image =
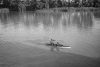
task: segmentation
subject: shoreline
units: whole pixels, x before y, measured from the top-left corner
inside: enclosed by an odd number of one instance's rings
[[[69,11],[93,11],[100,10],[100,8],[88,7],[80,7],[82,8],[78,7],[66,7],[62,8],[55,8],[51,10],[56,10],[64,12]]]
[[[100,11],[100,8],[88,7],[80,7],[82,8],[78,7],[63,7],[61,8],[54,8],[46,9],[34,10],[37,12],[61,12],[74,11],[98,11],[96,10]],[[0,8],[0,13],[9,13],[9,11],[14,11],[7,8]],[[26,10],[29,11],[34,11],[32,10]],[[17,9],[17,11],[18,11],[18,10]],[[22,12],[23,12],[23,11],[22,10]]]

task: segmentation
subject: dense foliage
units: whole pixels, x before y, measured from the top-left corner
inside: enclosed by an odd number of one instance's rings
[[[24,1],[20,0],[0,0],[0,8],[7,8],[16,10],[25,9],[27,10],[28,9],[32,10],[41,9],[57,8],[60,7],[100,7],[100,0],[82,0],[80,3],[80,0],[72,0],[74,1],[67,0],[69,1],[61,0],[25,0],[27,1],[23,0]]]

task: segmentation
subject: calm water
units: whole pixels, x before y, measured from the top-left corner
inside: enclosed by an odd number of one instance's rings
[[[42,44],[48,43],[51,38],[56,40],[64,45],[67,45],[73,47],[70,49],[61,49],[61,51],[64,51],[77,54],[86,56],[91,57],[95,57],[100,58],[100,13],[98,12],[76,12],[58,13],[41,13],[35,12],[37,13],[31,12],[26,12],[22,13],[18,12],[11,12],[7,14],[0,13],[0,40],[14,42],[18,42],[23,43],[29,45],[33,45],[34,47],[38,47],[45,50],[48,48]]]

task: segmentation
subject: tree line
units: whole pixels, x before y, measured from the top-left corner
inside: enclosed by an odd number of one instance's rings
[[[55,8],[64,7],[97,7],[95,8],[100,7],[100,0],[82,0],[80,3],[80,0],[71,0],[73,1],[67,0],[69,1],[61,0],[28,0],[24,1],[24,0],[23,1],[19,0],[0,0],[0,8],[8,8],[14,10],[19,10],[21,8],[25,8],[29,10],[43,9]]]

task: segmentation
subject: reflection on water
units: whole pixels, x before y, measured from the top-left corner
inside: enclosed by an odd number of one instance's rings
[[[98,14],[97,15],[90,12],[76,12],[58,13],[41,13],[35,12],[37,13],[30,12],[26,12],[22,13],[18,12],[11,12],[7,14],[4,13],[0,14],[0,34],[1,40],[14,41],[19,41],[34,40],[38,39],[51,38],[56,40],[60,40],[64,42],[63,44],[65,45],[69,45],[73,48],[72,49],[67,51],[70,52],[87,56],[94,57],[98,57],[100,56],[100,52],[99,37],[100,30],[97,29],[100,29],[100,23],[98,26],[97,23],[99,23],[95,21],[97,17],[96,17]]]
[[[96,12],[94,12],[94,14],[95,18],[96,18],[100,19],[100,12],[98,11]]]
[[[80,29],[82,30],[91,28],[93,26],[93,22],[92,18],[91,13],[87,12],[80,12],[66,13],[35,13],[29,12],[25,13],[11,12],[8,14],[0,14],[0,20],[2,25],[6,27],[9,27],[9,24],[13,24],[15,28],[16,27],[17,27],[22,24],[24,27],[29,28],[32,26],[33,27],[39,28],[38,27],[43,25],[43,27],[46,31],[47,28],[52,28],[56,29],[58,28],[62,28],[62,30],[67,29],[65,28],[70,27],[72,26],[78,28],[76,29]]]
[[[57,51],[59,51],[59,48],[55,46],[51,46],[51,50],[52,52],[56,50]]]

